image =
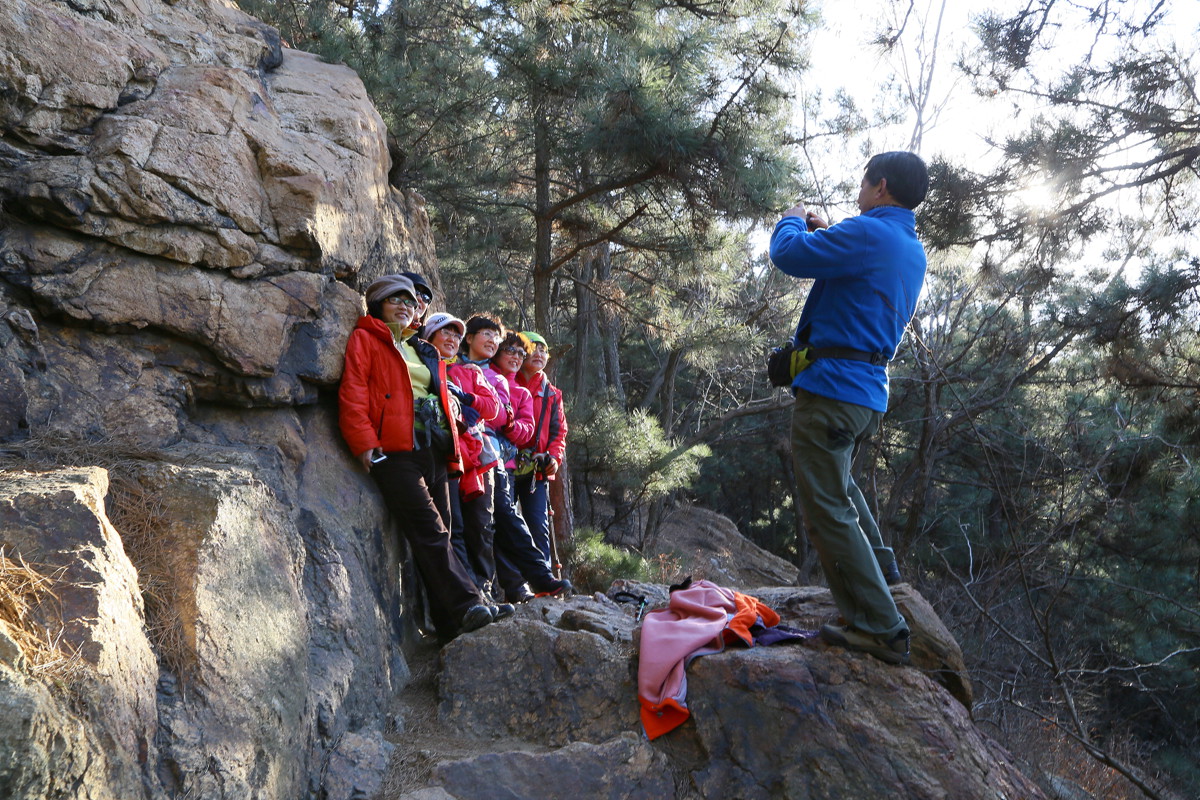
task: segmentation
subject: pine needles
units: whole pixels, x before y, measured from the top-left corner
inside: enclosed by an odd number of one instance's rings
[[[44,623],[49,611],[59,603],[53,590],[61,575],[62,569],[46,576],[19,557],[11,559],[0,546],[0,649],[0,654],[4,653],[5,637],[16,647],[27,668],[32,674],[70,683],[82,663],[77,651],[63,639],[63,627],[61,623],[53,629]]]

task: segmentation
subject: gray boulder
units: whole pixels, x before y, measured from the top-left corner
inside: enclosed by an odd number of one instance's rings
[[[626,796],[697,798],[822,798],[870,796],[963,800],[1043,797],[1038,787],[1021,773],[1005,750],[974,726],[966,705],[939,682],[942,625],[921,597],[905,587],[899,593],[913,623],[914,643],[934,642],[932,649],[916,648],[913,666],[893,667],[871,657],[823,644],[811,628],[816,621],[837,615],[826,590],[803,587],[746,590],[777,608],[787,626],[810,631],[802,641],[767,647],[731,647],[697,659],[687,668],[689,721],[653,741],[645,740],[638,715],[636,606],[615,603],[605,595],[560,601],[540,600],[520,609],[515,620],[499,622],[456,640],[442,652],[438,677],[438,727],[456,740],[453,752],[421,751],[433,763],[425,785],[402,785],[396,796],[407,798],[560,798]],[[613,588],[642,594],[661,607],[667,587],[623,583]]]

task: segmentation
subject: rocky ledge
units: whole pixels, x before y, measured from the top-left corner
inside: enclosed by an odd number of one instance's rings
[[[899,668],[807,638],[798,643],[752,648],[733,647],[693,661],[687,671],[687,697],[692,716],[684,725],[651,742],[641,733],[636,696],[637,638],[636,606],[617,604],[604,594],[561,602],[540,599],[504,620],[451,642],[431,669],[429,694],[407,689],[395,722],[397,754],[386,797],[404,800],[458,800],[558,798],[825,798],[876,797],[1037,800],[1043,793],[1014,766],[1005,750],[975,727],[969,715],[970,691],[957,646],[926,602],[906,585],[896,588],[897,601],[914,627],[913,665]],[[785,625],[809,629],[836,614],[827,589],[808,587],[768,587],[744,590],[779,610]],[[618,583],[614,588],[642,594],[661,607],[666,602],[665,587]]]

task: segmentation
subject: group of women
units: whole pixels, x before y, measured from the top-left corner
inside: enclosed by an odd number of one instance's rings
[[[413,272],[377,278],[366,289],[367,311],[349,337],[339,395],[339,422],[346,443],[380,488],[385,504],[405,535],[426,590],[431,620],[442,642],[514,613],[514,604],[539,595],[563,595],[572,590],[569,582],[553,572],[548,485],[564,460],[567,429],[561,395],[543,373],[550,356],[546,340],[535,332],[508,332],[498,318],[480,314],[463,321],[444,311],[425,317],[433,295],[425,279]]]

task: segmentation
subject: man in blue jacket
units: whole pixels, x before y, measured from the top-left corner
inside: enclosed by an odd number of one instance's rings
[[[900,580],[892,552],[884,546],[864,497],[850,474],[854,454],[878,427],[888,401],[887,362],[892,358],[915,309],[926,271],[926,256],[915,232],[914,208],[924,200],[928,185],[927,167],[916,154],[898,151],[879,154],[868,161],[857,201],[861,214],[831,226],[800,204],[788,210],[772,232],[769,257],[779,270],[794,277],[814,279],[798,324],[795,339],[798,350],[808,346],[809,364],[800,363],[792,384],[795,401],[792,429],[793,456],[800,497],[809,525],[809,536],[817,551],[834,599],[846,624],[823,626],[821,636],[828,642],[868,653],[891,663],[906,663],[909,656],[909,630],[889,591],[885,571]]]

